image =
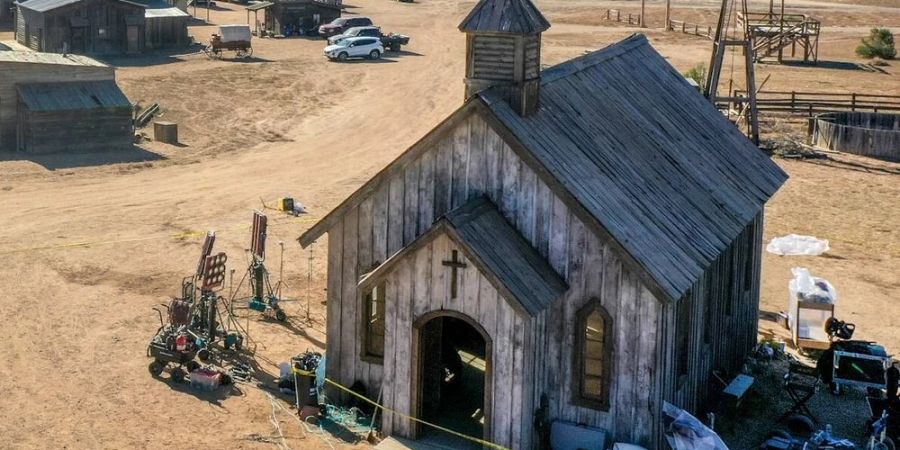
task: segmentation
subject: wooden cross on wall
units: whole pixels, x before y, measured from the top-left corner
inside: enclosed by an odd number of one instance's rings
[[[442,264],[445,266],[451,267],[451,298],[457,298],[457,272],[459,268],[465,268],[468,266],[458,258],[458,251],[453,249],[452,253],[452,257],[450,261],[442,261]]]

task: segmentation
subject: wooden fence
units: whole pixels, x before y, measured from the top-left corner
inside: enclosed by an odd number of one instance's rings
[[[685,34],[689,34],[702,37],[709,39],[713,39],[713,33],[711,27],[689,22],[674,20],[669,20],[667,31],[679,31]]]
[[[806,92],[796,91],[760,91],[757,95],[757,108],[760,113],[777,113],[807,117],[826,112],[843,111],[900,112],[900,95],[890,95],[855,93]],[[735,97],[746,97],[746,91],[735,90]]]
[[[630,25],[634,25],[641,26],[641,14],[624,13],[617,9],[607,9],[604,15],[605,19],[618,22],[626,22]]]

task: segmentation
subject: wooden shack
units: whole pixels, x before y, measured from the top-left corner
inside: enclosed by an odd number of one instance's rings
[[[272,0],[253,4],[246,7],[248,14],[248,23],[254,31],[264,30],[268,33],[279,35],[295,34],[313,29],[319,25],[328,23],[337,18],[341,17],[342,5],[342,0]],[[259,20],[259,11],[264,11],[263,20]],[[250,20],[250,12],[254,13],[254,24]]]
[[[3,75],[0,79],[0,151],[12,151],[16,149],[17,97],[16,85],[26,83],[40,83],[115,80],[115,69],[88,57],[77,55],[66,55],[21,51],[0,51],[0,71]]]
[[[387,407],[379,425],[385,434],[440,442],[455,449],[472,446],[408,419],[414,417],[512,449],[545,449],[553,429],[575,429],[594,438],[663,449],[663,401],[702,414],[714,368],[735,373],[756,343],[764,205],[788,177],[708,102],[640,35],[539,71],[541,34],[550,25],[529,0],[481,0],[459,28],[467,34],[466,102],[300,237],[303,247],[328,234],[327,307],[327,375],[346,386],[359,382]]]
[[[115,73],[113,68],[85,56],[15,51],[0,51],[0,125],[0,151],[22,150],[32,152],[89,150],[93,151],[111,148],[126,148],[133,136],[131,126],[132,107],[115,84]]]
[[[145,11],[143,5],[125,0],[28,0],[17,5],[16,41],[36,51],[59,53],[68,53],[102,55],[131,54],[143,52],[145,44]]]
[[[50,83],[30,83],[17,85],[17,151],[29,153],[43,153],[120,150],[128,148],[133,139],[133,127],[132,123],[133,107],[113,80],[97,81]]]
[[[150,50],[185,47],[190,44],[190,37],[188,31],[188,26],[191,16],[181,9],[163,0],[135,0],[145,7],[144,16],[145,38],[145,49]]]

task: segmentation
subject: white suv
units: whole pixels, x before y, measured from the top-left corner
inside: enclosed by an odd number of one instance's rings
[[[384,48],[379,38],[375,37],[350,37],[328,46],[324,50],[325,56],[332,60],[336,59],[341,61],[345,61],[349,58],[360,58],[379,59],[384,52]]]

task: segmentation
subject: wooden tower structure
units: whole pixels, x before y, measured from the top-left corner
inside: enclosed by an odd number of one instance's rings
[[[538,108],[540,73],[541,33],[551,26],[530,0],[505,0],[498,2],[480,2],[460,24],[459,29],[467,34],[465,98],[470,99],[478,93],[490,88],[501,91],[516,111],[522,115],[528,115]]]

